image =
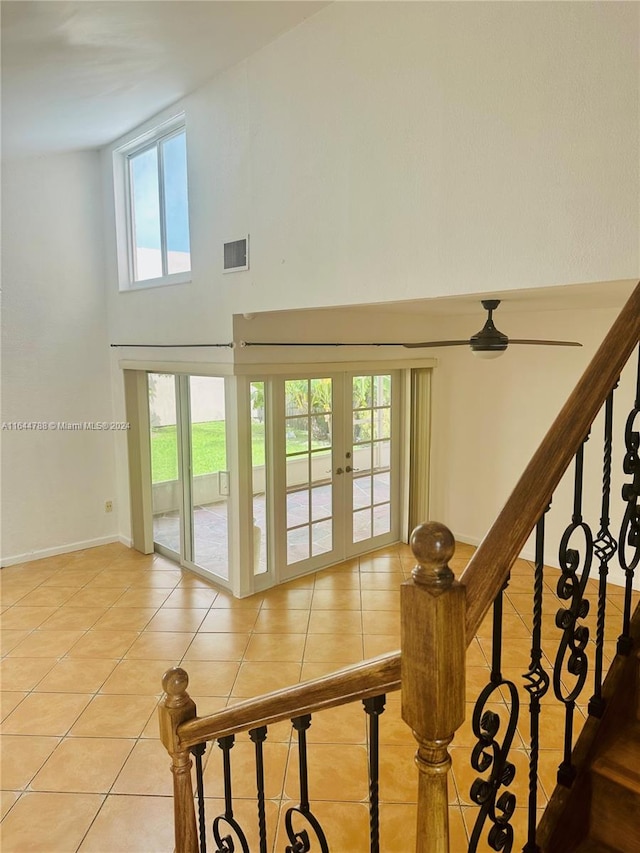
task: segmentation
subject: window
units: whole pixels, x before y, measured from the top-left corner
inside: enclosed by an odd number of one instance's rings
[[[178,125],[175,121],[147,134],[119,151],[125,196],[126,244],[126,262],[120,276],[121,284],[125,288],[182,282],[190,279],[191,263],[188,206],[186,134],[183,118]]]

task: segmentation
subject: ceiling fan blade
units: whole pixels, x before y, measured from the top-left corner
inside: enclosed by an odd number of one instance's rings
[[[403,347],[408,348],[426,348],[433,347],[456,346],[468,346],[470,342],[468,340],[444,341],[418,342],[407,342],[402,344]]]
[[[582,347],[582,344],[578,342],[568,341],[540,340],[520,339],[509,339],[509,344],[541,345],[550,346],[563,346]]]

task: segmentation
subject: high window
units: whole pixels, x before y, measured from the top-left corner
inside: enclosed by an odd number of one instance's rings
[[[174,122],[144,136],[118,152],[124,186],[126,233],[126,270],[120,274],[121,288],[173,283],[189,280],[191,267],[188,204],[186,133],[183,120],[179,123]],[[124,254],[121,250],[121,263]]]

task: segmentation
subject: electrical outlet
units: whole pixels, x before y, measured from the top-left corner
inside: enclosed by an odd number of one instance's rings
[[[112,512],[113,508],[113,501],[109,500],[105,502],[105,512],[108,513]]]

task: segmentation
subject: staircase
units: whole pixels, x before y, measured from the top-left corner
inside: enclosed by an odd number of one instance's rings
[[[594,757],[591,761],[586,782],[583,787],[590,795],[590,804],[587,818],[588,836],[576,849],[576,853],[637,853],[640,849],[640,712],[640,657],[626,667],[619,687],[620,695],[613,711],[603,723],[604,730],[601,736],[604,745],[594,750]]]
[[[454,535],[443,525],[431,521],[414,529],[410,544],[417,564],[401,588],[401,650],[326,676],[246,701],[201,718],[187,691],[188,673],[177,667],[165,673],[159,713],[161,739],[170,756],[173,776],[176,853],[205,853],[212,839],[217,853],[273,853],[268,841],[263,745],[271,725],[290,720],[297,740],[299,798],[286,808],[287,853],[329,853],[329,846],[310,797],[308,768],[314,754],[306,734],[317,711],[359,703],[367,719],[370,838],[368,853],[387,853],[380,845],[378,721],[389,692],[402,689],[402,716],[417,741],[416,764],[417,811],[416,842],[398,849],[420,853],[463,853],[449,836],[449,746],[467,715],[474,736],[468,801],[468,851],[545,853],[640,853],[640,605],[633,610],[634,584],[640,565],[640,352],[634,370],[635,401],[616,397],[616,388],[630,385],[621,374],[640,342],[640,283],[530,462],[505,505],[458,580],[449,566],[455,551]],[[232,752],[236,735],[248,731],[255,753],[256,822],[259,844],[253,849],[234,814]],[[533,532],[536,554],[527,577],[517,576],[518,594],[530,596],[531,615],[517,627],[530,629],[530,659],[517,676],[508,662],[514,619],[504,598],[514,564]],[[549,709],[560,710],[565,725],[557,785],[540,819],[539,782],[540,743]],[[224,811],[207,826],[202,766],[207,744],[216,742],[223,755]],[[491,651],[486,685],[473,685],[477,698],[465,694],[465,653],[486,619],[490,623]],[[572,480],[573,506],[562,506],[564,532],[558,542],[546,542],[546,516],[564,473]],[[600,519],[583,517],[583,490],[588,444],[602,473]],[[625,574],[624,604],[614,607],[609,599],[608,573],[614,557]],[[509,750],[524,741],[529,770],[523,774]],[[617,650],[605,679],[607,643],[617,637]],[[551,622],[558,631],[544,648],[542,625]],[[545,567],[545,554],[554,551],[560,574]],[[593,498],[584,511],[593,514]]]
[[[618,853],[636,853],[640,848],[640,721],[636,720],[627,724],[605,754],[595,761],[591,769],[592,785],[592,798],[590,820],[590,837],[594,843],[606,844]]]
[[[607,706],[601,720],[589,719],[575,747],[576,760],[582,767],[570,789],[558,785],[538,830],[538,842],[543,853],[638,853],[640,849],[640,651],[640,608],[637,608],[631,624],[631,632],[635,653],[626,657],[618,656],[603,687]]]

